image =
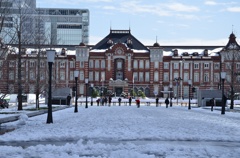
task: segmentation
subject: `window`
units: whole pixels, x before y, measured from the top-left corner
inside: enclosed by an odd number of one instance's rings
[[[65,68],[65,62],[61,61],[63,62],[60,62],[60,68]]]
[[[148,69],[150,68],[150,65],[149,60],[146,60],[145,63],[145,68]]]
[[[95,81],[99,81],[99,72],[95,72]]]
[[[101,60],[101,68],[105,68],[105,60]]]
[[[133,73],[134,78],[134,82],[137,81],[138,81],[138,73],[136,72]]]
[[[105,72],[101,72],[101,79],[105,81]]]
[[[159,74],[156,70],[154,73],[154,80],[155,82],[159,81]]]
[[[209,82],[209,73],[204,73],[204,82]]]
[[[180,77],[178,72],[174,72],[174,76],[173,77],[174,79]]]
[[[15,66],[15,62],[14,61],[10,61],[9,63],[9,67],[14,67]]]
[[[189,78],[189,73],[188,72],[184,72],[183,82],[184,80],[184,82],[188,82]]]
[[[199,63],[194,63],[194,69],[199,69]]]
[[[44,73],[40,73],[40,80],[45,80],[45,74]]]
[[[65,71],[60,71],[60,80],[65,80]]]
[[[93,60],[89,60],[89,68],[93,68]]]
[[[80,80],[84,80],[84,71],[80,71]]]
[[[194,73],[194,82],[199,82],[199,73],[195,72],[197,73]]]
[[[238,69],[239,71],[240,67],[240,63],[236,63],[236,69]]]
[[[220,69],[220,64],[219,63],[215,63],[214,65],[214,69]]]
[[[0,71],[0,80],[2,77],[2,71]]]
[[[33,70],[30,70],[30,80],[35,80],[35,74]]]
[[[82,61],[80,61],[80,68],[84,68],[84,62]]]
[[[138,64],[137,60],[134,60],[134,68],[138,68]]]
[[[140,82],[144,81],[143,74],[143,72],[139,72],[139,80]]]
[[[30,61],[30,67],[35,67],[35,62],[34,61]]]
[[[35,93],[35,85],[31,84],[29,87],[30,94],[31,93]]]
[[[14,71],[10,71],[9,74],[9,80],[14,80]]]
[[[122,61],[117,61],[117,69],[122,69]]]
[[[139,68],[144,68],[144,64],[143,60],[140,60],[139,64]]]
[[[174,65],[174,69],[179,69],[179,63],[174,63],[173,67]]]
[[[149,79],[149,72],[145,72],[145,81],[147,82],[151,81]]]
[[[95,68],[99,68],[99,60],[95,60]]]
[[[91,70],[89,73],[89,81],[93,81],[93,72]]]
[[[169,80],[169,73],[168,72],[164,72],[164,76],[163,80],[166,82],[170,81]]]
[[[231,63],[226,63],[226,69],[231,69]]]
[[[4,66],[3,65],[3,61],[0,61],[0,67]]]
[[[75,79],[74,76],[74,71],[70,71],[70,80],[74,80]]]
[[[184,69],[189,69],[189,63],[184,63]]]
[[[158,61],[155,61],[154,64],[154,68],[158,69],[159,67],[159,65]]]
[[[169,63],[168,62],[164,62],[164,69],[169,69]]]
[[[41,61],[40,63],[40,67],[43,68],[45,67],[45,62]]]
[[[204,63],[204,69],[209,69],[209,63]]]
[[[75,66],[74,61],[70,61],[70,68],[75,68]]]
[[[220,81],[219,78],[219,73],[214,73],[214,82],[219,82]]]

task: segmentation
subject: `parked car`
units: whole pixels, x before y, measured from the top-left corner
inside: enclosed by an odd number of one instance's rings
[[[8,102],[6,102],[8,101],[4,99],[0,99],[0,107],[3,108],[8,108],[9,106]]]

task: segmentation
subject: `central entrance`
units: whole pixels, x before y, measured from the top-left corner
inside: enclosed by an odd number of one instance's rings
[[[120,96],[122,94],[123,90],[123,88],[121,87],[117,87],[115,88],[116,96]]]

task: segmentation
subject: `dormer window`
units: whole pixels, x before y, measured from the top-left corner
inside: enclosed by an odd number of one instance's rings
[[[193,55],[194,56],[198,56],[199,55],[198,52],[194,52]]]
[[[132,45],[132,39],[127,38],[129,39],[127,39],[127,44],[130,45]]]
[[[208,50],[206,48],[204,51],[204,56],[208,56]]]
[[[113,43],[113,41],[110,37],[107,42],[107,44],[112,45]]]
[[[63,48],[62,48],[61,52],[62,53],[60,54],[65,56],[65,54],[66,50]]]
[[[184,56],[188,56],[189,55],[188,52],[183,52],[182,56],[183,55]]]
[[[173,52],[174,56],[178,56],[178,50],[176,48]]]

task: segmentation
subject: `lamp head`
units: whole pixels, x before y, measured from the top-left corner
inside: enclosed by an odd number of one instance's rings
[[[54,50],[46,50],[47,58],[48,63],[49,62],[53,62],[52,63],[54,62],[55,54],[56,51]]]

